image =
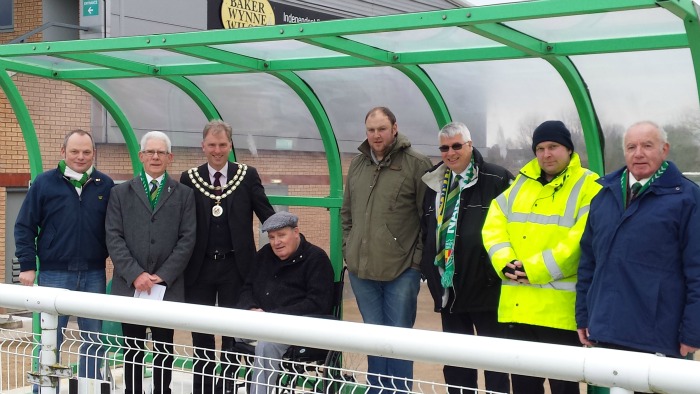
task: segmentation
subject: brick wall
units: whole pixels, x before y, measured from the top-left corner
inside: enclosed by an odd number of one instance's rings
[[[14,0],[14,30],[11,32],[0,33],[0,43],[5,43],[26,33],[40,26],[43,20],[43,6],[42,1],[34,0]],[[27,42],[38,42],[42,40],[42,35],[40,33],[27,40]]]

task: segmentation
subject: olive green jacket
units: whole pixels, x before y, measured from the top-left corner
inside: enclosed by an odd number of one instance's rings
[[[371,149],[366,139],[358,149],[361,153],[352,160],[348,172],[341,215],[343,231],[343,255],[350,272],[362,279],[385,281],[393,280],[409,268],[419,269],[422,252],[420,232],[420,222],[425,185],[420,178],[432,166],[431,161],[424,155],[413,149],[408,139],[399,133],[393,148],[377,166],[371,158]]]

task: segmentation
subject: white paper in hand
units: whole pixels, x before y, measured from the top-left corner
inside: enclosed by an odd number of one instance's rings
[[[165,292],[168,287],[158,284],[154,284],[151,290],[149,295],[148,292],[136,290],[134,294],[135,299],[136,298],[150,299],[157,300],[163,300]]]

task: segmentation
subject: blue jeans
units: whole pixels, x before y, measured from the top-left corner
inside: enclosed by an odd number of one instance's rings
[[[39,271],[38,285],[47,287],[60,288],[76,291],[104,294],[106,289],[106,278],[105,269],[99,270],[71,271],[64,270],[54,271]],[[96,379],[101,379],[100,369],[101,361],[104,356],[104,351],[100,343],[99,337],[102,326],[101,320],[78,317],[77,320],[83,342],[80,348],[80,352],[78,376]],[[69,316],[60,315],[58,322],[57,344],[59,348],[63,341],[63,330],[67,325]]]
[[[409,268],[392,281],[377,281],[358,278],[354,273],[348,272],[352,288],[364,323],[399,327],[412,328],[415,322],[417,306],[417,297],[420,287],[420,272],[414,269]],[[368,356],[368,375],[367,380],[369,385],[368,394],[380,393],[387,394],[396,391],[408,391],[412,389],[413,369],[413,361],[373,356]]]

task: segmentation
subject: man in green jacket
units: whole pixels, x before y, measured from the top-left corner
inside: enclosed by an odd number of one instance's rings
[[[414,150],[406,137],[399,134],[395,116],[387,107],[377,107],[369,111],[365,119],[367,139],[358,148],[361,153],[353,159],[348,172],[343,205],[341,211],[343,231],[343,252],[348,269],[352,288],[365,323],[412,328],[415,321],[417,297],[420,281],[420,263],[422,252],[420,233],[420,220],[425,187],[420,177],[432,166],[430,160],[424,155]],[[400,391],[410,390],[413,376],[413,361],[368,356],[368,393]]]

